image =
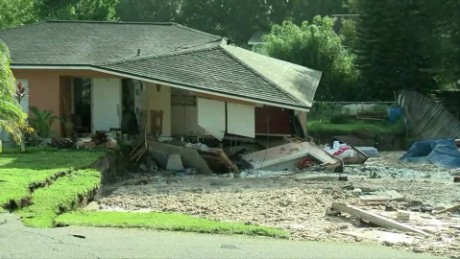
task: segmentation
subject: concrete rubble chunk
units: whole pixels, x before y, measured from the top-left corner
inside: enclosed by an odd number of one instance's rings
[[[250,163],[254,169],[273,170],[296,170],[298,163],[308,157],[310,157],[320,162],[321,165],[333,167],[339,167],[341,164],[341,160],[329,154],[313,143],[309,142],[303,142],[299,143],[290,143],[263,150],[249,154],[243,156],[243,159]]]
[[[198,151],[190,148],[182,147],[169,144],[161,143],[154,141],[149,141],[149,150],[152,155],[160,167],[167,168],[167,162],[170,154],[179,154],[184,168],[195,168],[199,173],[204,174],[209,174],[213,173],[207,163],[198,152]]]
[[[166,169],[168,170],[172,170],[179,171],[184,170],[184,168],[180,154],[170,154],[168,158]]]

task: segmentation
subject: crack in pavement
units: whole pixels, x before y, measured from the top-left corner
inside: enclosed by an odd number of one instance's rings
[[[54,241],[58,243],[58,244],[75,245],[81,247],[77,244],[73,244],[67,243],[61,240],[59,240],[51,236],[35,232],[31,231],[24,230],[20,230],[20,232],[26,233],[33,234],[49,239]]]

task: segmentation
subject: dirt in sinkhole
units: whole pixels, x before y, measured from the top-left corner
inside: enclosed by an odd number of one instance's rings
[[[460,226],[460,215],[456,214],[431,215],[430,213],[412,212],[409,224],[426,230],[433,234],[429,238],[371,226],[344,214],[340,216],[327,216],[326,212],[333,202],[344,202],[395,219],[396,211],[385,212],[385,205],[401,210],[407,210],[422,205],[430,206],[435,209],[450,206],[460,202],[460,183],[453,183],[453,175],[460,175],[460,170],[446,170],[433,165],[410,164],[399,162],[400,152],[385,152],[378,158],[371,158],[364,165],[346,166],[343,175],[348,175],[348,181],[312,181],[304,178],[311,175],[328,174],[324,172],[306,172],[298,174],[260,172],[243,174],[244,178],[232,175],[218,176],[177,176],[167,173],[137,174],[135,178],[121,183],[104,186],[96,198],[97,204],[93,203],[88,209],[144,212],[151,211],[177,212],[204,218],[225,221],[233,221],[271,226],[287,229],[293,239],[362,242],[375,242],[417,252],[454,257],[460,257],[460,230],[448,226]],[[364,205],[354,193],[358,188],[364,191],[395,190],[405,196],[404,201],[392,201],[387,204],[373,205]]]

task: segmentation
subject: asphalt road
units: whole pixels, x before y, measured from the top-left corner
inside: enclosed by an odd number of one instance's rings
[[[128,229],[93,228],[68,227],[64,228],[44,229],[25,228],[15,215],[7,214],[0,214],[0,258],[367,258],[437,258],[392,249],[387,247],[364,244],[351,244],[316,242],[293,241],[264,238],[255,238],[236,236],[228,236],[144,230]]]

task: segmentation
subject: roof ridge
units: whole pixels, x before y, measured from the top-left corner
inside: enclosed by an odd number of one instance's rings
[[[210,33],[191,28],[181,24],[173,22],[140,22],[118,21],[105,21],[83,20],[48,20],[44,22],[47,23],[67,23],[98,24],[118,24],[151,25],[158,25],[175,26],[182,29],[191,31],[197,33],[203,34],[208,36],[212,36],[217,38],[221,38],[224,36],[217,35]]]
[[[188,30],[194,32],[203,34],[209,36],[217,37],[221,38],[225,38],[222,36],[213,34],[202,31],[188,27],[184,25],[176,23],[173,23],[173,25],[182,29]]]
[[[159,25],[169,25],[171,26],[177,24],[173,22],[137,22],[117,21],[105,21],[85,20],[56,20],[50,19],[52,20],[47,20],[43,23],[73,23],[92,24],[132,24]]]
[[[219,40],[222,41],[222,39],[218,39],[218,40],[213,40],[182,47],[180,48],[185,48],[187,49],[181,49],[177,51],[173,51],[167,52],[160,54],[154,54],[141,57],[135,56],[137,57],[123,59],[99,64],[95,64],[98,66],[102,66],[113,65],[121,64],[127,62],[138,61],[142,61],[155,58],[162,58],[176,56],[186,54],[199,52],[203,51],[212,50],[218,48],[219,48],[220,44],[216,44],[215,46],[207,47],[206,44],[208,44],[216,42]],[[199,44],[204,45],[206,46],[192,47],[195,46]],[[186,47],[190,47],[191,48],[186,48]]]
[[[248,69],[253,73],[261,78],[265,81],[274,86],[279,90],[284,93],[290,98],[297,102],[302,103],[302,101],[297,98],[293,95],[287,91],[281,88],[274,82],[251,67],[244,62],[240,59],[225,49],[225,45],[220,44],[222,45],[218,46],[230,57]]]

